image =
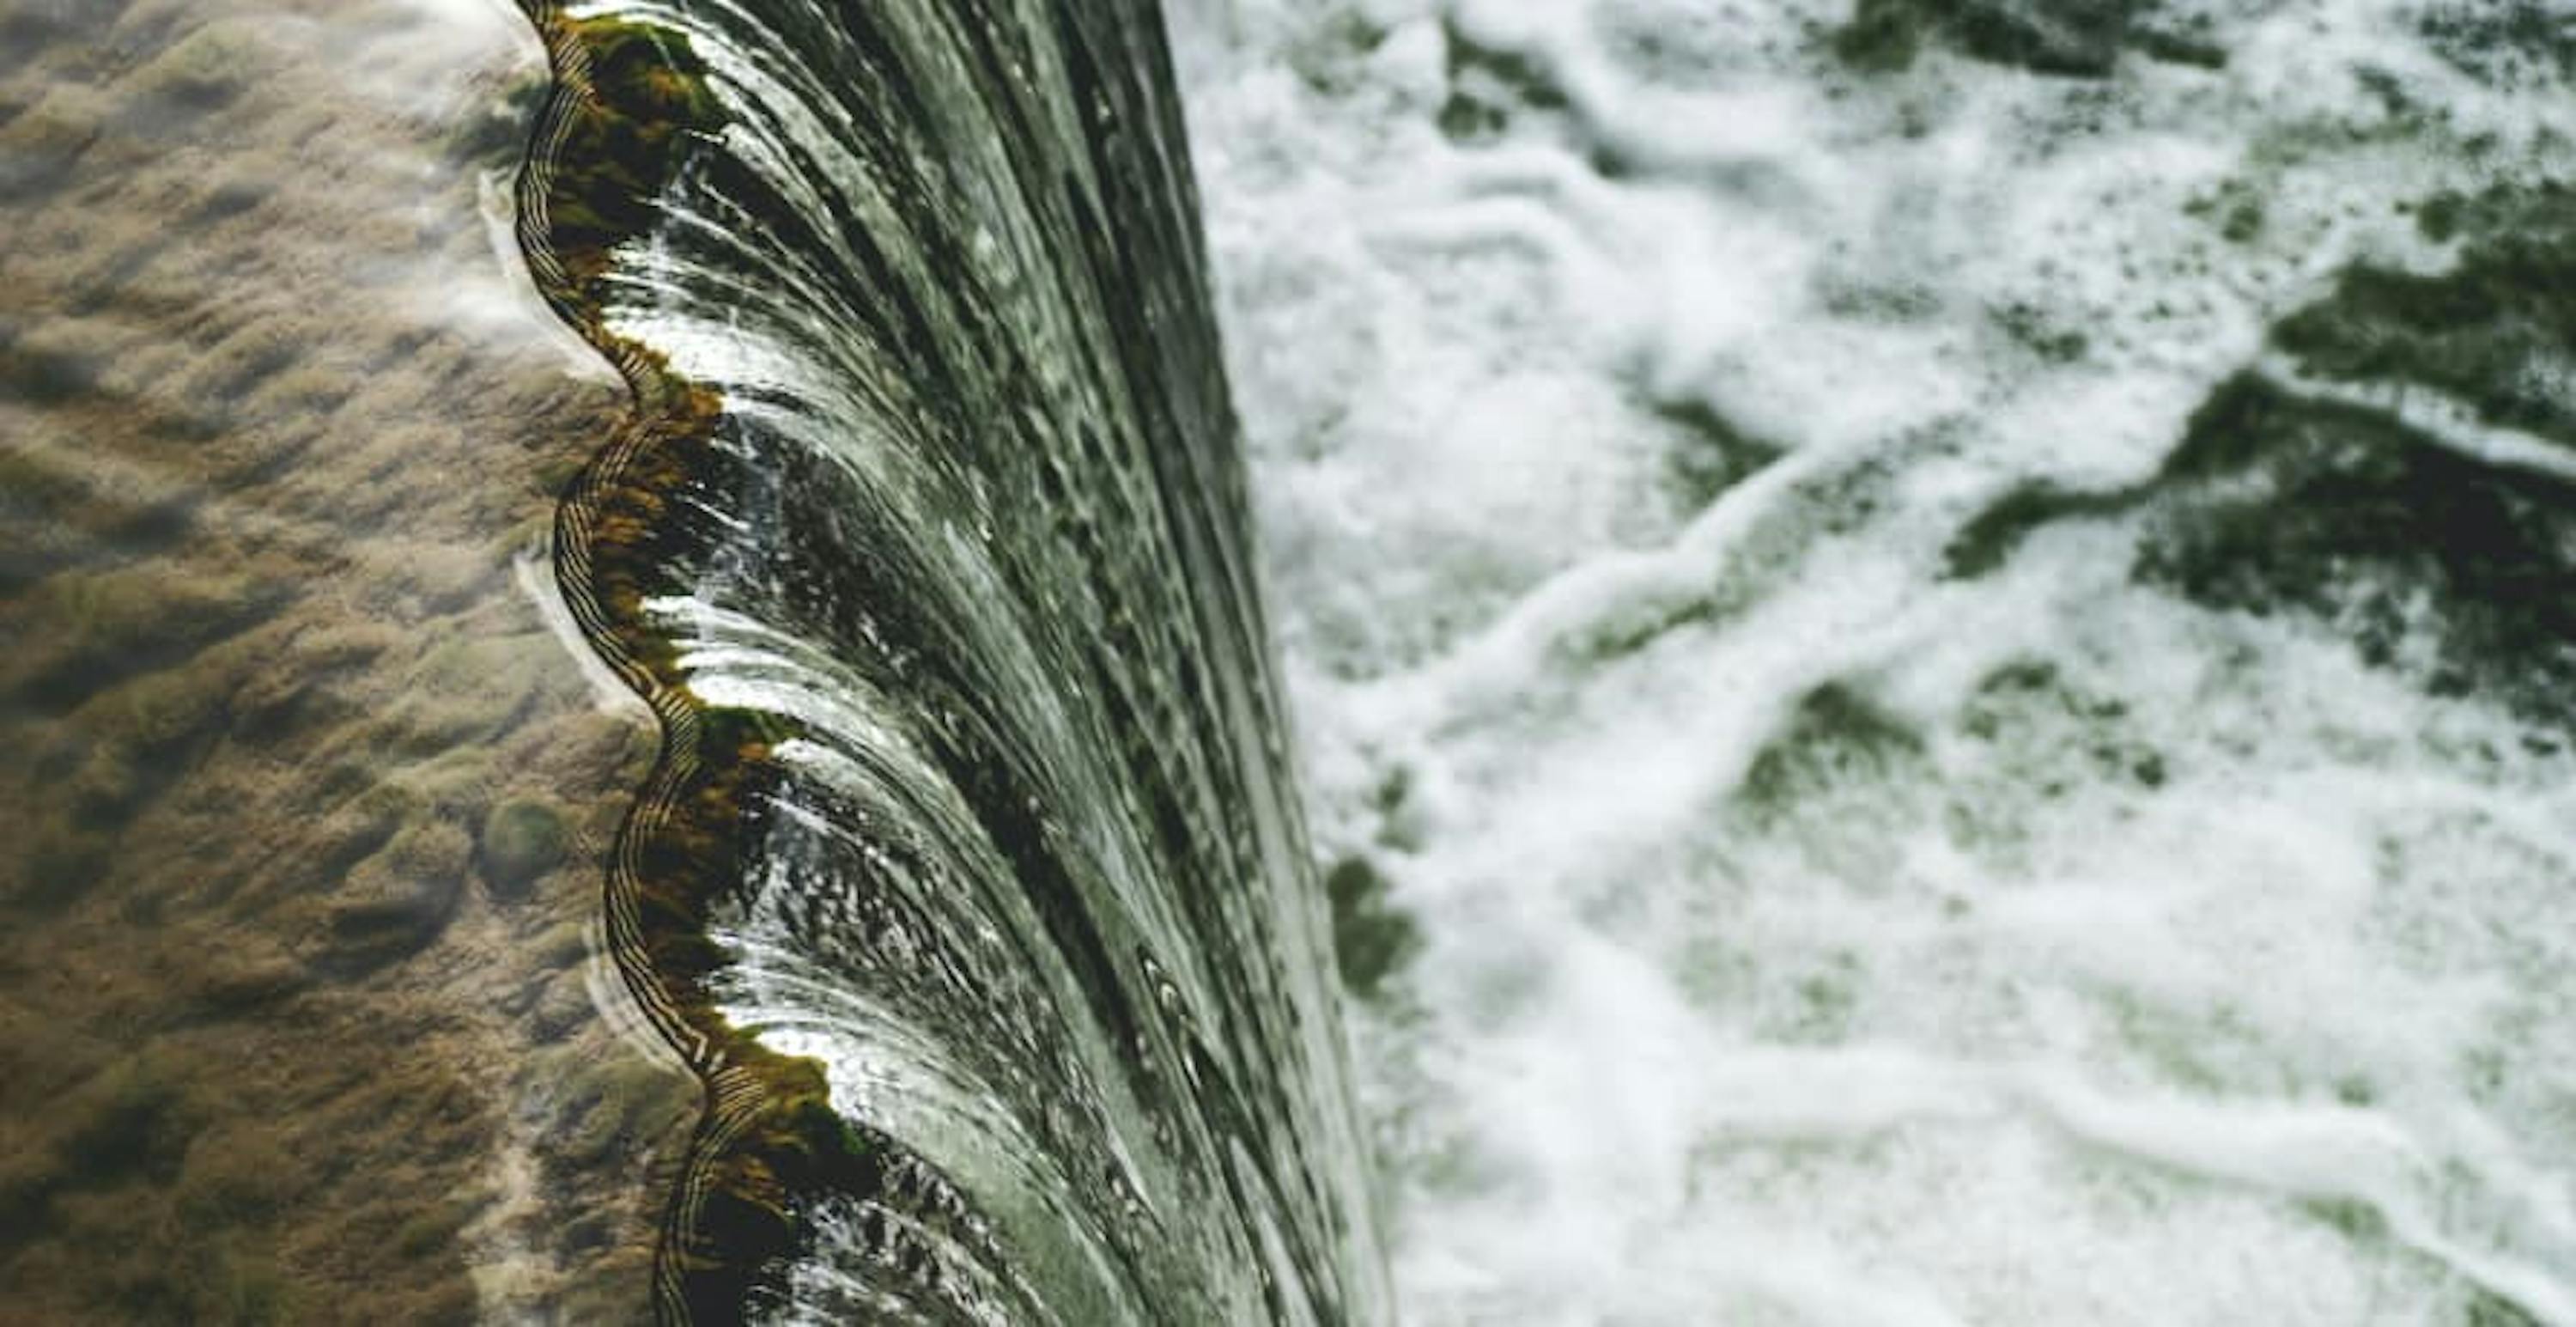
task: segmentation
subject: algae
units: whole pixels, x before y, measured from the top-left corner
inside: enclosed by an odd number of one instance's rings
[[[2461,245],[2457,264],[2448,271],[2422,274],[2360,263],[2344,272],[2332,295],[2283,321],[2273,338],[2309,372],[2330,378],[2406,381],[2450,393],[2491,423],[2540,433],[2576,446],[2576,409],[2567,386],[2576,380],[2576,327],[2565,314],[2576,296],[2576,189],[2556,182],[2530,187],[2503,187],[2476,197],[2439,194],[2419,208],[2418,223],[2429,236]]]
[[[2111,74],[2120,55],[2131,50],[2151,60],[2210,68],[2224,64],[2224,53],[2211,44],[2197,15],[2164,15],[2159,0],[1860,0],[1851,19],[1831,32],[1827,44],[1835,57],[1858,73],[1884,75],[1909,69],[1928,43],[1939,43],[1973,59],[2058,77],[2101,78]]]
[[[2213,608],[2261,614],[2296,612],[2331,623],[2374,665],[2399,666],[2408,641],[2429,628],[2437,636],[2437,653],[2423,682],[2438,694],[2480,693],[2553,728],[2576,724],[2576,610],[2561,591],[2576,568],[2576,486],[2550,475],[2492,464],[2450,449],[2382,409],[2305,397],[2251,375],[2232,379],[2202,405],[2158,476],[2132,488],[2098,492],[2022,489],[2007,494],[1967,524],[1947,552],[1951,575],[1976,576],[1996,568],[2030,532],[2059,519],[2142,519],[2134,576]]]
[[[1358,999],[1371,1000],[1381,997],[1390,978],[1415,956],[1423,942],[1417,922],[1389,902],[1389,885],[1381,873],[1365,857],[1353,856],[1337,861],[1323,877],[1332,915],[1336,963],[1345,987]]]

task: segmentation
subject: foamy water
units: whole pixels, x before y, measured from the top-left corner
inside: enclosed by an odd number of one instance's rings
[[[2120,54],[2106,79],[2043,77],[1928,40],[1908,68],[1867,72],[1835,52],[1844,0],[1195,1],[1175,13],[1219,283],[1320,847],[1379,873],[1421,944],[1361,1016],[1361,1069],[1386,1159],[1400,1296],[1413,1323],[2149,1324],[2576,1323],[2576,788],[2563,747],[2485,695],[2422,685],[2420,631],[2375,667],[2324,617],[2217,610],[2131,575],[2151,517],[2046,524],[1981,577],[1945,576],[1945,554],[1977,514],[2020,485],[2111,490],[2154,477],[2219,385],[2247,371],[2283,390],[2374,400],[2459,453],[2563,471],[2564,448],[2486,425],[2438,392],[2303,383],[2265,337],[2355,263],[2439,273],[2456,257],[2413,213],[2437,192],[2569,176],[2576,98],[2538,62],[2446,60],[2418,2],[2138,6],[2224,61]]]

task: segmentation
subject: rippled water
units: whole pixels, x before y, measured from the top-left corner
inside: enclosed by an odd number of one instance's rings
[[[1416,1323],[2576,1323],[2576,795],[2568,746],[2576,636],[2565,595],[2576,553],[2573,11],[2559,3],[1535,0],[1305,4],[1198,0],[1175,17],[1275,616],[1360,1016],[1363,1093],[1391,1184],[1399,1298]]]
[[[0,1320],[26,1324],[629,1321],[644,1310],[660,1183],[695,1104],[694,1083],[600,1014],[592,952],[600,860],[650,748],[634,717],[596,695],[546,620],[546,535],[557,491],[619,411],[613,379],[564,356],[544,310],[520,298],[504,203],[546,69],[525,20],[495,0],[0,0]]]

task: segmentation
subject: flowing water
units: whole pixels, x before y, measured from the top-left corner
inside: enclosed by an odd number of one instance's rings
[[[2576,615],[2563,593],[2576,560],[2576,12],[2554,0],[1182,0],[1177,4],[631,0],[589,7],[684,41],[724,112],[608,285],[606,326],[722,396],[722,478],[686,495],[705,556],[687,589],[642,605],[700,700],[785,733],[749,876],[714,917],[720,1013],[774,1050],[816,1059],[886,1182],[809,1198],[806,1244],[763,1312],[818,1320],[1743,1324],[2576,1324]]]
[[[640,605],[698,702],[769,732],[778,780],[760,799],[746,879],[713,912],[717,1011],[770,1050],[817,1061],[869,1167],[863,1179],[797,1197],[804,1247],[755,1305],[779,1319],[1060,1323],[1380,1320],[1383,1293],[1323,920],[1294,800],[1250,556],[1246,506],[1160,18],[1145,5],[707,2],[591,6],[579,15],[629,24],[702,81],[721,109],[604,289],[604,326],[723,399],[713,470],[683,495],[690,582]]]

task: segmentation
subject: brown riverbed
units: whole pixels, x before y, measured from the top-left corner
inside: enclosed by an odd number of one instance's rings
[[[594,956],[600,857],[653,748],[644,716],[586,674],[541,610],[554,498],[624,407],[623,393],[522,295],[492,217],[545,78],[538,50],[507,9],[474,0],[22,0],[0,6],[0,633],[0,821],[11,843],[0,872],[0,1321],[270,1322],[627,1321],[642,1313],[657,1205],[695,1094],[612,1015],[616,982]]]

